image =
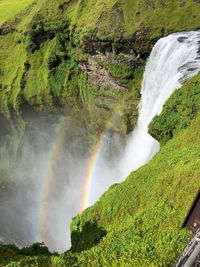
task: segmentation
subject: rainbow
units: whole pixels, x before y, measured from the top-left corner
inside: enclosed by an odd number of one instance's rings
[[[43,175],[40,195],[39,208],[39,221],[36,232],[37,232],[36,237],[36,242],[44,240],[43,235],[44,237],[44,230],[45,222],[47,219],[47,213],[45,209],[45,203],[47,203],[48,199],[51,194],[51,191],[54,183],[53,174],[59,158],[61,148],[64,142],[65,134],[64,128],[65,130],[68,124],[67,118],[62,117],[57,127],[57,131],[56,137],[51,149],[46,163],[46,167]],[[91,151],[89,159],[86,168],[84,176],[84,181],[83,196],[81,202],[81,211],[87,208],[90,204],[90,198],[92,187],[92,181],[94,177],[95,172],[98,161],[101,157],[104,145],[106,145],[105,139],[107,131],[111,128],[113,118],[117,110],[124,102],[122,101],[116,106],[112,113],[110,117],[104,124],[104,131],[100,134],[98,143],[96,143]]]
[[[85,173],[85,177],[84,179],[85,181],[83,191],[83,197],[81,203],[81,209],[82,211],[87,208],[90,204],[90,198],[92,187],[92,182],[95,172],[96,168],[98,164],[98,160],[101,156],[101,152],[103,151],[103,146],[105,138],[105,136],[106,135],[102,134],[101,135],[98,142],[94,147],[88,161]]]
[[[92,188],[93,180],[95,176],[94,174],[100,158],[104,149],[104,146],[106,146],[106,142],[105,141],[106,137],[106,133],[108,132],[112,125],[113,119],[115,115],[119,108],[121,108],[123,104],[124,106],[124,101],[120,101],[116,106],[112,112],[111,116],[107,120],[104,125],[104,129],[98,138],[99,140],[94,146],[91,154],[88,161],[84,177],[85,183],[84,182],[83,197],[81,203],[81,209],[82,211],[86,209],[86,208],[90,206],[90,199]]]
[[[53,176],[54,170],[57,164],[59,157],[60,153],[60,149],[62,146],[64,141],[65,135],[65,131],[63,131],[63,128],[66,128],[67,124],[67,119],[63,117],[61,117],[60,121],[57,126],[56,131],[56,135],[55,140],[50,150],[46,163],[46,167],[43,175],[41,180],[42,182],[40,194],[39,208],[39,212],[38,216],[39,218],[38,222],[39,221],[36,232],[36,243],[39,239],[39,241],[43,241],[43,228],[45,224],[47,214],[45,210],[45,203],[47,203],[49,196],[53,187],[54,181]]]

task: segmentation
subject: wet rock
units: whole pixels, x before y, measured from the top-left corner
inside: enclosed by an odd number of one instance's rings
[[[182,36],[183,37],[179,37],[177,38],[178,42],[183,43],[187,38],[188,40],[188,37]]]
[[[145,59],[148,57],[152,47],[152,44],[154,44],[156,40],[152,40],[149,38],[150,30],[147,28],[136,32],[132,38],[127,39],[123,37],[122,37],[118,40],[117,41],[112,39],[99,39],[95,34],[85,37],[84,42],[84,48],[85,52],[90,54],[91,55],[95,55],[99,52],[104,54],[109,53],[113,53],[114,56],[118,55],[121,53],[128,55],[135,54],[135,55]]]

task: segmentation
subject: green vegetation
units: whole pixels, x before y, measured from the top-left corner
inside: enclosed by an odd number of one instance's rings
[[[200,73],[192,79],[186,82],[183,89],[175,91],[173,95],[166,103],[164,107],[161,115],[155,117],[152,121],[149,126],[149,131],[151,135],[163,144],[173,137],[173,135],[180,131],[182,129],[187,128],[190,124],[194,117],[196,117],[200,110]]]
[[[85,1],[80,1],[75,5],[71,5],[69,9],[69,17],[72,21],[72,25],[77,33],[77,36],[84,36],[91,32],[96,28],[97,34],[100,38],[106,39],[109,37],[119,39],[123,35],[127,38],[131,37],[138,31],[145,30],[149,33],[149,37],[154,38],[161,35],[162,31],[166,34],[173,31],[180,31],[199,27],[199,12],[200,8],[199,4],[192,0],[184,1],[174,1],[170,0],[166,1],[155,0],[151,1],[145,0],[137,0],[117,1],[119,0],[103,1],[87,0]],[[190,20],[186,19],[192,16]],[[138,46],[142,44],[138,44]]]
[[[79,62],[88,59],[84,49],[88,50],[91,44],[87,40],[98,38],[109,40],[111,46],[119,47],[118,40],[133,40],[132,49],[147,56],[155,39],[162,35],[171,32],[185,30],[199,27],[200,11],[200,5],[192,0],[186,1],[158,1],[135,0],[121,1],[113,0],[108,2],[103,0],[93,1],[86,0],[77,2],[60,0],[56,1],[50,0],[28,1],[0,0],[0,10],[3,17],[2,35],[0,41],[1,82],[0,103],[1,112],[8,116],[11,108],[18,112],[21,104],[25,101],[33,105],[49,109],[53,108],[53,103],[58,100],[64,103],[71,93],[75,98],[82,95],[81,91],[84,88],[92,93],[79,69]],[[130,86],[134,83],[134,77],[133,70],[124,63],[108,64],[108,69],[113,76],[117,77]],[[190,20],[186,19],[190,15]]]
[[[116,107],[120,105],[124,106],[124,98],[128,99],[128,106],[123,108],[119,111],[117,131],[123,134],[127,132],[127,121],[129,121],[129,130],[132,129],[136,121],[135,116],[131,119],[131,113],[130,106],[137,107],[138,101],[138,97],[134,98],[128,97],[130,92],[117,92],[114,87],[103,90],[97,86],[90,86],[87,82],[87,76],[85,72],[81,71],[80,64],[87,61],[88,55],[77,38],[72,26],[71,9],[75,10],[77,6],[63,0],[55,1],[51,0],[49,1],[44,0],[40,1],[35,1],[33,5],[26,6],[19,12],[8,19],[3,25],[2,30],[5,34],[1,35],[0,42],[0,74],[1,78],[0,91],[0,110],[2,114],[8,118],[12,116],[13,111],[20,115],[24,103],[29,104],[39,111],[49,111],[58,112],[58,104],[63,110],[67,109],[73,114],[82,109],[84,115],[90,117],[83,120],[92,122],[88,126],[91,138],[104,130],[104,121],[108,121],[111,115],[107,111],[116,112]],[[129,86],[133,97],[135,94],[132,80],[136,80],[134,76],[129,77],[132,69],[124,64],[122,69],[121,64],[113,64],[112,67],[115,73],[110,69],[111,73]],[[135,108],[133,113],[137,113],[137,108]],[[121,72],[121,76],[116,74]],[[75,42],[79,44],[75,46]]]
[[[1,0],[0,3],[0,7],[1,11],[0,16],[0,25],[4,23],[6,21],[10,19],[14,16],[18,14],[21,10],[25,9],[26,7],[32,3],[33,3],[34,0],[17,0],[19,1],[13,0]]]
[[[24,104],[31,106],[39,112],[47,111],[56,112],[61,110],[69,112],[71,116],[77,117],[81,125],[88,123],[85,132],[90,133],[91,142],[95,142],[96,138],[105,128],[105,122],[113,120],[113,131],[125,134],[131,131],[136,122],[140,88],[145,61],[152,46],[159,37],[175,31],[196,29],[200,27],[200,4],[192,0],[166,0],[126,0],[84,0],[80,1],[60,0],[26,0],[0,0],[0,22],[1,26],[0,47],[0,113],[8,119],[18,116],[18,121],[12,130],[19,140],[25,127],[20,117]],[[179,228],[200,183],[199,137],[200,125],[200,74],[184,84],[183,88],[175,92],[167,102],[161,115],[155,117],[149,126],[149,132],[163,144],[161,150],[151,162],[130,175],[123,183],[112,186],[93,207],[86,210],[74,219],[71,226],[72,236],[72,249],[62,255],[51,255],[36,245],[26,249],[20,250],[13,246],[0,246],[0,267],[26,267],[30,266],[51,267],[71,266],[75,267],[86,266],[118,267],[145,266],[155,267],[172,265],[188,240],[189,234]],[[103,88],[88,84],[87,75],[80,66],[88,64],[88,57],[97,51],[105,56],[112,57],[112,60],[98,63],[123,84],[127,86],[127,90],[118,91],[113,88]],[[134,67],[126,61],[123,52],[134,57]],[[4,170],[0,170],[2,180],[10,180]],[[1,147],[1,158],[5,157],[5,150]]]
[[[19,267],[24,266],[22,267],[37,266],[48,266],[46,265],[50,260],[50,253],[47,248],[42,244],[36,243],[29,247],[21,249],[22,250],[18,249],[15,245],[0,245],[0,266],[13,267]]]

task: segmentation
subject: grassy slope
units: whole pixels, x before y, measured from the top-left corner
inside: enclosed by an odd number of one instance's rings
[[[1,9],[0,16],[0,25],[1,25],[5,22],[10,19],[14,16],[16,15],[25,8],[32,3],[33,3],[34,0],[0,0],[0,11]]]
[[[13,13],[13,18],[8,21],[3,27],[8,33],[0,37],[0,66],[1,70],[0,111],[9,117],[11,108],[18,112],[22,102],[26,101],[31,104],[53,108],[53,98],[61,102],[66,103],[66,98],[79,98],[86,102],[93,103],[97,95],[101,94],[100,89],[88,87],[86,83],[86,79],[84,75],[78,68],[78,64],[79,60],[88,59],[80,47],[71,47],[74,41],[73,37],[70,37],[68,21],[68,10],[61,11],[58,7],[62,6],[63,0],[56,1],[50,0],[47,6],[47,0],[39,1],[25,9],[16,16]],[[37,43],[38,35],[44,36],[44,32],[53,34],[52,38],[43,41],[38,45]],[[114,94],[118,100],[127,92],[111,92],[108,90],[103,92],[103,96]]]
[[[79,1],[77,5],[71,7],[69,17],[72,18],[72,25],[76,25],[78,34],[86,34],[92,31],[97,27],[97,35],[102,38],[107,38],[110,36],[118,37],[121,35],[119,29],[123,32],[126,37],[131,37],[136,32],[146,28],[151,29],[151,37],[154,38],[160,36],[163,30],[165,34],[174,31],[180,31],[199,27],[199,17],[200,5],[191,0],[186,1],[170,0],[166,1],[156,0],[151,1],[145,0],[135,0],[119,1],[115,0],[107,1],[103,0],[99,1],[91,0],[86,0],[84,1]],[[118,3],[120,3],[123,15],[113,7]]]
[[[171,97],[166,103],[163,108],[163,111],[161,115],[155,117],[152,121],[149,126],[149,130],[150,134],[156,138],[161,144],[164,144],[170,139],[178,132],[182,129],[186,128],[190,124],[192,120],[196,115],[196,114],[200,109],[200,88],[199,83],[200,79],[200,75],[196,75],[194,78],[185,83],[183,90],[179,90],[175,91]]]
[[[60,17],[60,25],[52,25],[50,18],[52,14],[49,14],[49,17],[42,13],[48,13],[48,9],[46,7],[46,1],[38,1],[36,4],[25,9],[27,3],[22,1],[21,6],[24,3],[24,9],[16,17],[14,12],[13,16],[3,28],[8,28],[8,34],[1,36],[0,43],[1,51],[0,55],[1,59],[1,83],[2,89],[0,93],[1,105],[1,112],[9,116],[9,110],[12,106],[17,112],[22,98],[32,103],[34,98],[35,103],[40,104],[45,102],[51,102],[48,77],[49,73],[48,64],[48,59],[52,56],[51,51],[58,49],[58,54],[60,51],[59,43],[57,48],[57,44],[58,36],[55,36],[54,40],[46,40],[40,48],[35,53],[31,53],[31,49],[34,44],[31,38],[36,34],[40,32],[40,29],[53,31],[55,28],[59,31],[62,26],[62,21]],[[59,81],[57,77],[57,91],[55,90],[55,95],[60,90],[60,86],[59,82],[63,82],[62,74],[59,74]],[[29,64],[30,68],[25,71],[25,64]],[[37,24],[35,29],[32,29],[33,23]],[[54,7],[51,5],[51,11],[54,12]],[[14,32],[10,31],[13,27],[16,28]],[[38,24],[45,23],[49,25],[37,25]],[[43,14],[46,20],[43,22]],[[55,57],[57,51],[53,51]],[[8,7],[8,11],[13,12]],[[13,1],[13,6],[14,2],[18,3],[18,1]],[[45,11],[40,13],[40,10]],[[64,31],[62,36],[65,36]],[[54,24],[56,18],[54,17]]]
[[[71,229],[79,236],[78,241],[74,238],[74,248],[84,248],[84,241],[87,245],[89,240],[94,243],[93,231],[88,231],[87,236],[83,229],[86,223],[97,223],[98,227],[107,231],[107,235],[102,239],[98,245],[88,250],[81,252],[78,258],[79,262],[79,266],[171,266],[181,251],[187,239],[187,232],[179,230],[181,225],[192,200],[200,184],[200,159],[199,148],[200,138],[199,134],[200,128],[200,109],[199,105],[200,87],[200,74],[185,84],[185,86],[174,94],[168,101],[161,115],[157,119],[158,124],[160,118],[165,117],[166,121],[175,116],[181,116],[181,121],[174,133],[174,137],[165,144],[160,151],[151,162],[130,175],[126,181],[121,184],[111,187],[92,208],[87,209],[84,213],[74,219]],[[192,108],[196,102],[196,110],[192,116]],[[165,125],[160,125],[161,128],[165,129]],[[85,235],[87,238],[80,238]],[[170,107],[175,107],[169,111]],[[179,113],[180,110],[185,112]]]

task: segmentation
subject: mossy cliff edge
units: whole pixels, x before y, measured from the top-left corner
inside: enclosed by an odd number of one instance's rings
[[[103,121],[109,118],[111,111],[116,112],[115,106],[121,106],[117,109],[118,117],[113,130],[125,134],[133,128],[137,119],[137,107],[139,100],[139,89],[146,58],[149,54],[153,45],[158,38],[172,32],[199,28],[200,6],[198,1],[119,1],[66,1],[62,0],[56,1],[24,1],[4,0],[1,4],[2,11],[5,15],[1,19],[1,37],[0,41],[1,53],[1,78],[0,103],[1,113],[8,117],[12,116],[13,111],[20,114],[22,108],[26,103],[38,111],[52,111],[57,112],[60,107],[68,113],[77,114],[81,110],[85,117],[92,122],[86,129],[93,134],[102,130]]]
[[[146,60],[156,40],[161,37],[173,32],[200,28],[200,4],[198,0],[156,1],[135,0],[121,1],[81,1],[59,0],[23,1],[3,0],[0,4],[5,16],[1,17],[0,40],[1,52],[0,56],[1,76],[0,93],[1,125],[0,134],[2,166],[11,153],[16,158],[23,134],[32,127],[32,123],[26,115],[29,112],[35,116],[50,117],[50,126],[54,123],[57,115],[65,113],[86,130],[80,133],[87,136],[86,142],[93,143],[105,127],[104,122],[115,115],[111,131],[124,135],[133,129],[137,120],[141,80]],[[200,76],[198,75],[189,81],[168,100],[161,115],[153,120],[149,127],[150,134],[162,143],[161,152],[148,164],[130,175],[126,181],[121,184],[112,186],[94,206],[75,218],[71,224],[72,238],[72,247],[70,251],[60,256],[50,254],[36,245],[24,252],[10,246],[1,248],[0,266],[130,266],[171,266],[188,240],[188,234],[184,231],[180,231],[180,226],[188,207],[200,183],[199,163],[199,100]],[[4,181],[9,175],[2,170],[0,179]],[[11,146],[10,151],[6,148]]]

